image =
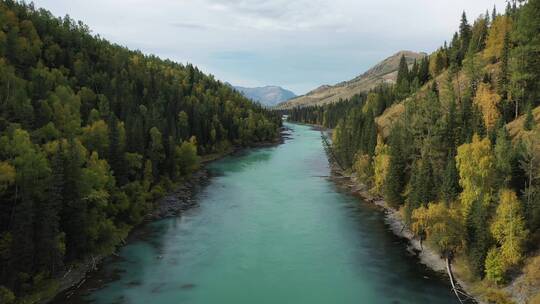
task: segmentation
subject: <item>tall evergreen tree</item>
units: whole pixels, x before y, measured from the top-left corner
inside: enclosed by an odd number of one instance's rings
[[[540,61],[532,58],[540,58],[540,18],[537,17],[540,15],[540,0],[530,0],[522,7],[513,32],[513,40],[516,45],[512,52],[512,56],[514,59],[514,65],[512,78],[516,88],[517,99],[522,98],[525,104],[531,102],[533,106],[540,105]]]
[[[429,60],[428,56],[426,56],[422,58],[419,68],[418,77],[421,85],[425,84],[429,79]]]
[[[513,115],[513,110],[508,99],[509,73],[509,66],[510,44],[510,33],[506,31],[505,35],[503,48],[501,56],[500,75],[498,79],[498,92],[502,99],[502,103],[503,107],[502,111],[505,121],[510,121]]]
[[[87,201],[81,197],[81,187],[80,183],[82,174],[82,168],[84,161],[78,146],[74,140],[69,140],[65,149],[64,166],[64,183],[63,192],[64,205],[61,216],[62,219],[61,224],[62,229],[66,234],[66,256],[68,261],[72,261],[81,256],[84,256],[88,249],[87,226],[88,222],[87,205]]]
[[[436,198],[433,171],[431,164],[432,163],[424,156],[415,162],[413,169],[411,173],[410,186],[410,191],[408,195],[408,201],[411,207],[415,209],[421,206],[424,206],[431,202],[434,202]]]
[[[386,201],[393,206],[400,206],[403,202],[403,196],[404,188],[407,182],[406,177],[406,165],[407,157],[405,149],[406,141],[404,128],[395,125],[390,135],[389,156],[389,165],[384,188],[384,196]]]
[[[459,182],[459,178],[454,157],[454,154],[449,154],[447,160],[441,185],[440,190],[442,200],[448,204],[456,200],[460,191]]]
[[[533,130],[533,127],[534,129],[536,123],[535,122],[534,116],[532,111],[532,107],[530,103],[527,107],[526,114],[523,127],[524,127],[524,129],[528,131]]]
[[[459,54],[459,58],[460,62],[465,56],[469,48],[472,33],[471,32],[471,27],[468,22],[465,11],[464,13],[463,11],[459,28],[460,49]]]
[[[398,99],[403,99],[407,97],[410,92],[410,75],[407,61],[405,55],[402,55],[400,59],[396,83],[396,92]]]
[[[55,274],[61,267],[63,263],[64,245],[63,235],[60,231],[60,212],[63,203],[64,181],[64,161],[63,152],[60,146],[54,155],[51,163],[52,173],[47,194],[49,200],[40,201],[37,211],[36,218],[36,251],[40,253],[36,257],[36,263],[39,268],[50,274]]]
[[[117,180],[119,185],[124,185],[127,181],[125,165],[124,158],[124,153],[123,148],[120,141],[120,133],[118,127],[118,120],[115,114],[111,114],[109,118],[108,127],[109,125],[109,150],[108,161],[112,169]]]

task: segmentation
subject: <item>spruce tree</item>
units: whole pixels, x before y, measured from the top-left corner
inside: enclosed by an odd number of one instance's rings
[[[403,196],[402,196],[406,182],[406,164],[405,140],[404,131],[402,126],[397,125],[392,128],[389,145],[389,165],[384,188],[384,196],[387,202],[392,206],[397,207],[403,203]]]
[[[534,129],[535,125],[536,125],[533,113],[531,104],[528,104],[526,114],[523,126],[525,130],[529,131]]]
[[[444,125],[444,132],[445,142],[447,147],[449,151],[454,152],[457,145],[460,143],[458,130],[459,131],[458,119],[457,106],[454,98],[451,98],[450,103],[449,101],[448,111],[446,115],[446,119]]]
[[[501,97],[503,105],[503,116],[505,119],[505,121],[511,121],[513,114],[513,108],[508,99],[509,73],[509,66],[510,44],[510,34],[507,32],[505,33],[503,49],[501,54],[500,75],[498,79],[498,92]]]
[[[499,188],[508,187],[512,177],[513,169],[514,152],[512,147],[512,143],[506,127],[503,125],[498,129],[495,143],[494,152],[496,160],[495,165],[496,165],[497,175],[499,183]]]
[[[423,155],[423,157],[415,162],[413,169],[411,173],[410,186],[410,191],[408,197],[408,201],[411,207],[415,209],[421,206],[424,206],[436,199],[433,171],[431,163],[427,157]]]
[[[62,209],[61,220],[62,231],[66,232],[66,257],[68,261],[72,261],[86,254],[88,249],[88,239],[87,232],[88,216],[87,212],[88,210],[87,201],[81,197],[81,185],[82,167],[84,163],[81,153],[78,149],[74,140],[69,140],[67,144],[67,149],[65,149],[64,168],[64,180],[63,195],[64,205]]]
[[[460,61],[458,62],[461,63],[461,61],[465,56],[466,52],[468,51],[471,37],[471,27],[468,22],[467,19],[466,14],[467,13],[463,12],[459,29],[460,46],[459,57]]]
[[[419,74],[419,65],[416,59],[415,59],[413,63],[413,65],[409,74],[409,78],[411,81],[415,79],[416,78],[418,78]]]
[[[36,257],[36,263],[39,268],[52,275],[56,273],[62,265],[63,254],[62,249],[64,246],[60,229],[60,210],[63,204],[64,180],[64,163],[63,152],[60,144],[59,150],[54,153],[51,165],[52,173],[47,193],[48,199],[39,202],[36,217],[36,251],[40,253]]]
[[[448,55],[449,65],[454,69],[458,69],[464,57],[464,53],[462,53],[462,42],[458,33],[456,32],[455,32],[451,41],[450,44],[448,51]]]
[[[419,68],[418,77],[421,85],[425,84],[429,79],[429,61],[428,56],[426,56],[422,58]]]
[[[402,55],[400,59],[399,67],[397,76],[396,85],[396,92],[398,99],[403,99],[407,97],[410,91],[410,77],[408,65],[406,60],[405,55]]]
[[[446,162],[446,166],[444,171],[441,185],[440,190],[442,200],[448,204],[456,200],[458,196],[460,190],[459,183],[459,177],[455,161],[455,157],[453,153],[449,153],[448,158]]]
[[[124,157],[124,152],[121,146],[120,139],[120,135],[118,127],[118,120],[115,114],[110,114],[108,125],[109,129],[109,150],[108,161],[113,171],[115,177],[117,181],[120,186],[124,185],[127,181],[127,174],[125,166]]]
[[[481,204],[483,203],[478,201],[473,203],[470,213],[466,220],[467,236],[467,253],[473,274],[481,278],[484,278],[485,262],[489,248],[493,245],[493,240],[490,234],[489,227],[486,223],[488,222],[488,210]]]
[[[20,275],[31,273],[34,265],[34,252],[35,248],[34,237],[34,233],[35,209],[34,202],[27,191],[23,191],[20,200],[14,208],[12,216],[11,234],[16,237],[16,241],[12,243],[11,256],[8,267],[9,271],[8,277],[9,279],[9,283],[13,286],[18,287],[31,282],[25,281],[20,281]],[[16,293],[22,290],[15,289]]]

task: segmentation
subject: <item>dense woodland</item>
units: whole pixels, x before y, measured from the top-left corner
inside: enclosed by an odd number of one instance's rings
[[[69,18],[55,18],[48,11],[15,1],[0,1],[0,303],[32,303],[55,292],[57,287],[54,278],[79,261],[91,257],[110,253],[154,206],[156,200],[199,167],[199,155],[226,152],[233,146],[247,146],[258,142],[274,140],[277,136],[281,118],[246,99],[237,92],[190,65],[186,66],[118,46],[92,34],[86,26]]]
[[[400,210],[407,225],[420,239],[425,240],[443,256],[461,263],[466,273],[493,286],[507,282],[529,253],[536,252],[540,243],[540,129],[535,122],[533,110],[540,105],[540,0],[509,2],[505,12],[486,12],[471,24],[463,12],[459,28],[450,42],[410,68],[402,57],[396,83],[391,86],[385,85],[350,100],[320,107],[295,108],[291,111],[289,119],[333,128],[333,150],[342,166],[354,172],[359,180],[370,188],[371,193],[384,198],[387,203]],[[488,297],[497,298],[497,291]],[[540,293],[534,300],[540,303]]]

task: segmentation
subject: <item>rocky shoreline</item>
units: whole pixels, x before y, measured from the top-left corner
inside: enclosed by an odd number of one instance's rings
[[[433,250],[424,244],[421,244],[419,239],[415,238],[414,234],[407,228],[398,210],[391,207],[381,198],[372,195],[367,187],[357,180],[354,174],[348,174],[332,165],[330,178],[337,186],[346,190],[353,195],[358,197],[367,202],[375,205],[385,212],[385,221],[393,233],[397,236],[404,238],[408,240],[408,251],[417,255],[421,263],[438,272],[444,272],[446,275],[446,261],[438,254]],[[470,288],[464,281],[454,277],[458,285],[477,303],[483,303],[472,295]]]
[[[128,241],[121,242],[118,247],[126,245],[137,233],[145,224],[165,218],[177,216],[197,205],[197,201],[195,200],[195,196],[204,186],[208,184],[210,177],[209,171],[203,166],[196,172],[191,175],[186,181],[182,183],[173,191],[157,201],[156,208],[146,215],[142,223],[134,227],[128,237]],[[42,301],[45,303],[58,300],[59,301],[67,300],[86,282],[88,278],[93,272],[98,271],[102,263],[108,255],[100,255],[88,257],[77,265],[69,268],[61,277],[57,278],[59,284],[58,293],[52,298]],[[230,154],[230,152],[215,159],[216,160]],[[113,257],[117,253],[112,253]]]

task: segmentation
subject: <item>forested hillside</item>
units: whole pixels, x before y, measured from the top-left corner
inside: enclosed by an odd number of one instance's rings
[[[333,150],[342,166],[354,173],[359,181],[368,186],[372,194],[382,197],[390,205],[400,210],[405,223],[421,240],[425,240],[444,257],[453,261],[461,277],[474,283],[473,288],[484,300],[509,304],[507,291],[532,303],[540,303],[540,258],[538,252],[540,241],[540,130],[538,126],[540,99],[540,0],[512,1],[502,14],[494,10],[479,17],[471,25],[464,12],[458,30],[449,42],[430,55],[427,62],[416,63],[410,70],[403,59],[396,84],[377,88],[368,93],[338,104],[321,107],[293,109],[290,114],[291,120],[323,125],[333,129]],[[507,290],[499,288],[522,274],[519,281]]]
[[[247,146],[258,142],[274,140],[278,135],[279,117],[252,103],[230,88],[190,65],[186,66],[118,46],[92,34],[87,26],[68,17],[55,19],[48,11],[14,1],[0,1],[0,303],[12,303],[17,296],[19,303],[32,303],[55,291],[56,286],[52,278],[66,270],[70,265],[87,257],[110,253],[125,238],[131,227],[141,222],[145,214],[152,210],[155,201],[199,166],[199,155],[226,152],[232,146]]]

